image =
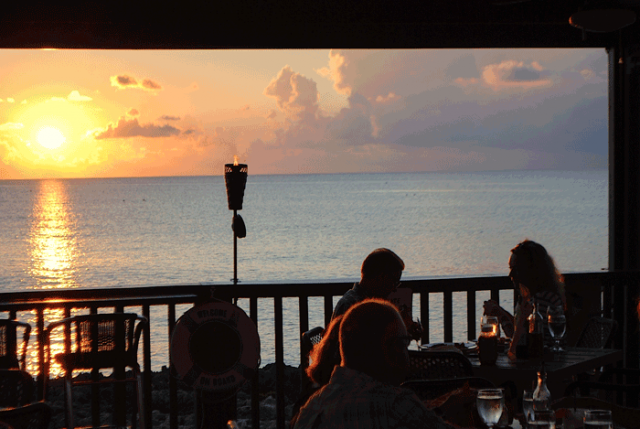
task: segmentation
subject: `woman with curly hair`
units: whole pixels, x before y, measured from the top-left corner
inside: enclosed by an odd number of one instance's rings
[[[485,301],[484,306],[484,314],[498,317],[506,336],[511,337],[512,341],[508,354],[511,359],[515,359],[515,349],[527,330],[526,320],[532,311],[534,300],[540,314],[546,317],[547,306],[561,306],[566,310],[565,290],[563,277],[558,271],[552,258],[543,246],[533,241],[526,239],[511,250],[511,255],[509,260],[510,276],[518,295],[514,316],[493,300]],[[549,340],[550,336],[547,329],[545,329],[545,341]]]

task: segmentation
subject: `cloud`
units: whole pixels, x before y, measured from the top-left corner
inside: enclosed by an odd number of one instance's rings
[[[9,123],[0,124],[0,131],[6,131],[23,129],[24,125],[21,123],[15,123],[7,122]]]
[[[10,103],[14,103],[16,101],[12,98],[7,98],[6,101]]]
[[[140,114],[138,110],[134,108],[131,108],[127,113],[128,116],[132,117],[136,117]]]
[[[295,120],[305,118],[308,120],[313,120],[318,112],[318,93],[316,83],[312,80],[294,71],[287,65],[281,69],[277,76],[274,78],[264,90],[264,95],[275,99],[278,106],[286,115]]]
[[[145,78],[140,82],[134,77],[127,75],[118,75],[110,77],[111,85],[120,89],[132,88],[139,89],[156,92],[162,89],[161,85],[155,82],[150,79]]]
[[[144,79],[142,83],[142,87],[148,90],[158,90],[162,89],[161,85],[149,79]]]
[[[180,119],[180,117],[176,116],[164,115],[159,119],[169,121],[179,121]]]
[[[333,80],[335,92],[349,93],[348,104],[333,116],[322,116],[314,109],[315,116],[291,115],[294,106],[314,106],[312,98],[305,99],[294,91],[293,76],[301,76],[288,66],[283,68],[263,93],[275,99],[278,107],[285,115],[285,121],[277,122],[275,112],[270,112],[272,136],[260,138],[251,144],[252,164],[274,160],[270,167],[288,171],[286,159],[311,166],[311,171],[322,171],[321,164],[330,171],[361,171],[404,171],[406,164],[417,170],[442,169],[582,168],[607,167],[607,97],[605,52],[592,50],[567,50],[549,52],[545,50],[467,51],[444,52],[426,51],[331,51],[328,66],[316,70],[319,75]],[[314,82],[303,76],[310,89],[316,87]],[[335,154],[351,161],[346,163],[334,159]]]
[[[346,57],[340,51],[331,50],[329,54],[329,64],[325,67],[316,70],[317,73],[324,77],[328,78],[334,82],[334,88],[338,93],[350,95],[352,90],[351,86],[346,81],[346,77],[345,77],[347,65],[348,65]]]
[[[128,120],[124,117],[119,119],[118,123],[114,127],[111,123],[104,131],[95,134],[95,139],[118,138],[143,137],[148,137],[152,138],[159,137],[166,137],[175,136],[180,134],[180,130],[169,125],[160,126],[152,124],[140,125],[137,119]]]
[[[590,69],[584,69],[580,71],[580,73],[584,78],[585,80],[589,80],[595,78],[596,76],[596,72]]]
[[[91,97],[80,95],[79,91],[75,90],[73,90],[66,98],[70,101],[91,101],[92,99]]]
[[[505,60],[498,64],[492,64],[484,67],[482,73],[482,78],[485,83],[491,87],[497,90],[504,88],[509,88],[516,87],[524,89],[545,86],[551,86],[552,82],[548,74],[539,63],[534,61],[527,65],[523,61]]]
[[[400,97],[398,96],[392,92],[389,92],[387,96],[384,96],[380,95],[376,97],[376,102],[381,103],[387,103],[395,101]]]

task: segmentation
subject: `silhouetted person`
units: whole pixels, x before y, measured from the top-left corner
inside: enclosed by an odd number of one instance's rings
[[[360,282],[354,284],[353,288],[346,292],[336,305],[333,312],[332,319],[339,315],[344,314],[351,306],[368,298],[375,298],[388,299],[391,294],[398,288],[405,265],[402,259],[395,253],[389,249],[385,248],[378,248],[371,252],[364,260],[361,267],[361,278]],[[420,338],[422,332],[422,328],[420,324],[411,320],[407,315],[403,315],[407,328],[414,339]]]
[[[514,284],[514,288],[519,292],[514,316],[493,300],[485,301],[483,313],[498,317],[505,335],[513,339],[508,353],[510,358],[514,360],[516,347],[528,329],[527,318],[532,312],[534,298],[537,305],[537,309],[545,319],[548,305],[566,307],[563,277],[558,271],[552,258],[543,246],[533,241],[526,239],[511,250],[511,255],[509,261],[509,276]]]
[[[385,300],[373,298],[365,300],[352,306],[345,314],[339,329],[341,364],[335,367],[328,383],[315,393],[301,409],[293,428],[298,429],[315,428],[348,429],[434,428],[452,428],[427,408],[412,391],[399,387],[409,371],[409,357],[407,349],[410,339],[401,316],[393,304]]]

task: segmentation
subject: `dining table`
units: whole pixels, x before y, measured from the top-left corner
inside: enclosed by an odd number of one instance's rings
[[[553,398],[558,398],[564,396],[564,390],[573,379],[577,375],[620,362],[623,358],[623,351],[616,349],[602,349],[566,347],[562,352],[546,352],[541,359],[519,359],[511,360],[504,352],[499,354],[495,364],[489,365],[481,363],[477,355],[472,353],[466,354],[472,365],[474,375],[488,379],[498,386],[511,382],[515,384],[518,391],[518,397],[522,397],[522,390],[534,388],[537,382],[537,372],[543,368],[547,375],[546,382]]]

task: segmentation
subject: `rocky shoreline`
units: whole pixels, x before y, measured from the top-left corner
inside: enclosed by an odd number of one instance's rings
[[[276,389],[275,364],[269,364],[259,370],[260,424],[261,429],[271,429],[276,427]],[[153,429],[169,429],[169,412],[170,408],[169,393],[169,370],[164,366],[160,372],[154,372],[152,376],[152,398],[151,403],[152,425]],[[196,428],[195,419],[195,402],[193,389],[178,381],[178,424],[181,429],[189,429]],[[74,396],[75,426],[84,426],[91,425],[91,394],[89,385],[74,387]],[[293,403],[298,399],[300,385],[300,372],[298,368],[290,366],[285,366],[284,386],[285,406],[285,421],[290,421]],[[53,409],[52,428],[65,428],[64,411],[64,397],[62,380],[53,380],[49,385],[48,401]],[[237,395],[237,421],[242,429],[251,429],[251,384],[247,381]],[[111,411],[113,396],[111,385],[106,385],[100,389],[101,424],[111,424]],[[128,397],[133,398],[133,387],[128,383]],[[88,374],[82,374],[78,377],[88,377]]]

